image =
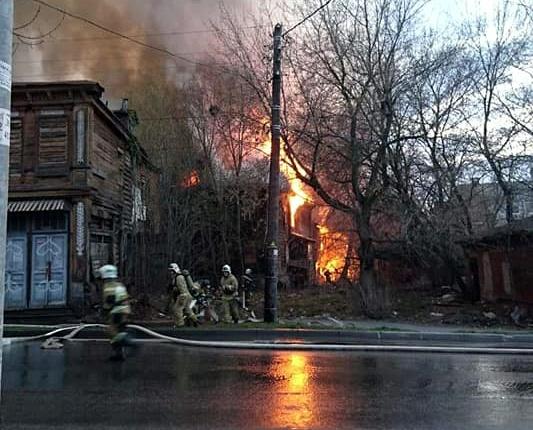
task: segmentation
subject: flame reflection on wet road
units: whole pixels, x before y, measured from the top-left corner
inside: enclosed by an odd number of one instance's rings
[[[272,364],[269,369],[269,375],[273,380],[277,381],[275,389],[272,393],[273,414],[272,415],[275,426],[297,429],[314,427],[315,423],[315,417],[313,412],[316,408],[315,402],[316,402],[314,390],[312,368],[306,355],[299,353],[292,353],[290,354],[280,354],[273,357]]]
[[[69,342],[62,350],[41,350],[37,342],[23,345],[12,344],[4,348],[1,420],[1,430],[37,428],[42,429],[182,429],[427,429],[438,430],[459,429],[480,430],[503,428],[507,430],[533,428],[533,357],[515,356],[389,353],[348,353],[217,350],[206,348],[188,348],[165,344],[146,344],[137,356],[123,363],[108,363],[109,345],[104,342]]]

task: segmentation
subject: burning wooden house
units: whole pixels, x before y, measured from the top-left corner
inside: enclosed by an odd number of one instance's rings
[[[319,200],[310,189],[292,175],[282,199],[282,209],[281,267],[282,280],[295,287],[307,286],[315,284],[332,283],[342,278],[353,279],[357,278],[357,263],[355,257],[354,239],[351,229],[346,227],[349,223],[343,215],[323,205],[319,204]]]
[[[280,227],[281,236],[280,257],[281,280],[285,283],[296,288],[314,284],[316,280],[316,265],[318,249],[318,231],[313,216],[315,205],[311,200],[307,200],[303,195],[296,194],[292,188],[282,194],[282,217]]]

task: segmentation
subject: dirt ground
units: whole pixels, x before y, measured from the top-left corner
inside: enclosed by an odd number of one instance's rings
[[[511,303],[471,303],[462,299],[460,294],[441,289],[435,290],[405,287],[392,292],[388,291],[388,307],[382,319],[431,324],[465,325],[476,327],[517,327],[510,315],[515,305]],[[280,317],[288,318],[301,317],[328,316],[341,320],[348,320],[367,319],[361,309],[356,288],[346,285],[324,285],[295,290],[279,290],[279,309]],[[521,326],[533,327],[533,320],[529,311],[529,318],[524,318],[521,322]],[[262,310],[262,300],[258,300],[257,307]]]
[[[405,287],[388,293],[388,307],[383,316],[384,320],[396,320],[400,322],[407,322],[432,324],[463,325],[475,327],[517,328],[510,316],[515,304],[509,303],[470,303],[462,299],[459,294],[441,289],[435,290]],[[347,285],[324,285],[298,289],[278,289],[278,317],[288,319],[302,317],[332,317],[339,320],[348,320],[367,319],[359,307],[357,289]],[[148,304],[140,299],[134,306],[134,314],[139,318],[147,320],[157,320],[164,318],[161,314],[165,306],[165,299],[162,295],[159,299],[151,299]],[[250,295],[249,306],[260,320],[263,315],[263,291],[256,290]],[[524,318],[520,324],[524,327],[533,327],[532,312],[529,312],[529,318]]]

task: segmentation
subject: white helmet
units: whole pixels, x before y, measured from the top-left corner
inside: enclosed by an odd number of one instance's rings
[[[171,263],[169,266],[168,270],[172,271],[176,273],[179,273],[180,271],[180,269],[177,263]]]
[[[252,275],[252,270],[249,268],[248,267],[245,271],[245,275],[249,275],[248,276]]]
[[[103,266],[98,269],[99,274],[102,279],[114,279],[118,277],[118,270],[116,266],[108,264]]]
[[[222,268],[222,272],[224,273],[226,272],[230,274],[231,274],[231,267],[228,265],[224,265]]]

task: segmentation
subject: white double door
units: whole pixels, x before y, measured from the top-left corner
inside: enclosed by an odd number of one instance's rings
[[[28,264],[28,245],[26,236],[8,236],[6,254],[6,288],[5,305],[6,309],[42,308],[66,305],[67,289],[67,235],[63,233],[55,234],[35,234],[31,236],[31,264]],[[28,290],[27,286],[28,277],[30,281],[29,301],[27,295]]]

